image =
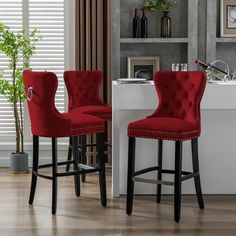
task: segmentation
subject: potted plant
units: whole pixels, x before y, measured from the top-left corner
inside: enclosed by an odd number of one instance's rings
[[[24,131],[23,112],[23,108],[24,102],[26,98],[26,94],[24,89],[22,73],[23,69],[29,68],[29,60],[34,53],[36,49],[35,45],[41,38],[38,33],[36,29],[29,33],[23,30],[15,33],[10,30],[9,27],[2,23],[0,23],[0,52],[9,58],[8,65],[9,70],[11,75],[11,79],[4,78],[4,71],[1,71],[0,76],[0,94],[5,96],[9,102],[12,106],[14,117],[15,128],[16,138],[16,147],[15,152],[11,153],[10,160],[10,168],[12,172],[17,173],[28,172],[28,154],[24,152]]]
[[[171,37],[171,19],[168,15],[171,7],[177,4],[175,0],[145,0],[145,2],[143,8],[151,12],[158,11],[164,12],[162,13],[164,14],[163,17],[161,19],[161,37],[165,37],[167,38]]]

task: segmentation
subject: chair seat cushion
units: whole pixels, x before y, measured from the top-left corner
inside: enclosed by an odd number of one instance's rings
[[[73,136],[87,135],[90,134],[104,132],[104,120],[101,119],[94,116],[89,115],[80,113],[79,111],[74,111],[74,110],[67,113],[62,113],[62,115],[66,118],[71,120],[72,137]]]
[[[85,106],[81,106],[75,109],[72,110],[75,111],[85,114],[92,115],[100,118],[106,121],[108,121],[112,119],[112,110],[111,106],[109,106],[103,105],[105,106],[99,105],[87,105]]]
[[[200,136],[200,127],[198,127],[198,125],[191,123],[182,119],[166,117],[156,117],[152,118],[148,118],[136,121],[129,124],[128,129],[128,136],[131,137],[147,138],[154,139],[171,140],[178,141],[182,141],[192,139]]]

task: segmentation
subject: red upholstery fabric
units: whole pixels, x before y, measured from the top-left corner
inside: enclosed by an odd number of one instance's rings
[[[100,118],[106,121],[108,121],[112,119],[112,108],[109,106],[102,106],[93,105],[89,106],[82,106],[78,108],[72,110],[72,111],[76,111],[80,113],[85,114],[92,115]]]
[[[104,126],[104,122],[103,120],[93,116],[85,114],[81,114],[80,112],[74,110],[68,113],[62,113],[62,115],[66,118],[71,120],[72,128],[72,136],[77,136],[79,132],[79,135],[83,135],[101,132],[101,128],[103,132]]]
[[[129,136],[158,139],[160,138],[164,140],[186,140],[190,139],[194,136],[196,137],[200,135],[200,130],[199,130],[197,125],[181,119],[164,117],[156,117],[154,118],[149,118],[141,120],[134,122],[129,125]]]
[[[206,83],[206,78],[204,73],[200,72],[174,72],[162,71],[156,73],[154,80],[159,99],[159,105],[156,111],[150,116],[143,120],[130,123],[128,127],[128,136],[136,137],[149,138],[168,140],[186,140],[198,137],[200,136],[201,130],[200,104],[204,91]]]
[[[69,99],[69,111],[76,109],[79,109],[81,113],[93,115],[103,119],[107,121],[112,119],[112,108],[104,103],[101,99],[99,95],[100,85],[101,87],[103,75],[101,71],[66,71],[64,74],[64,78],[66,86],[68,91]]]
[[[104,132],[104,121],[101,119],[92,116],[80,114],[73,114],[59,113],[54,104],[56,90],[57,88],[58,82],[57,78],[55,74],[50,72],[38,72],[24,71],[23,73],[25,89],[28,90],[29,87],[32,87],[33,91],[32,100],[27,102],[28,104],[29,112],[31,123],[31,130],[33,135],[45,137],[63,137],[76,136],[94,133],[99,132]]]

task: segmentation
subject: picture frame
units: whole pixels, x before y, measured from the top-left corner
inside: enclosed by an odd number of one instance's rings
[[[128,78],[144,78],[148,80],[153,80],[153,76],[155,72],[160,70],[160,59],[158,56],[152,57],[154,56],[141,56],[139,57],[128,57]]]
[[[220,5],[221,17],[221,37],[236,37],[236,0],[220,0]]]

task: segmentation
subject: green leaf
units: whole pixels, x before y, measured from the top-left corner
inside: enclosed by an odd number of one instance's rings
[[[12,78],[10,81],[4,78],[4,73],[0,69],[0,94],[6,97],[10,103],[16,105],[23,102],[26,98],[26,94],[25,92],[22,73],[24,69],[31,67],[29,63],[31,57],[35,54],[37,42],[42,39],[38,30],[36,29],[28,33],[23,30],[19,31],[15,33],[15,32],[10,31],[9,27],[4,24],[0,22],[0,53],[3,53],[8,59],[8,67],[11,72]],[[22,115],[22,111],[20,109],[19,113],[14,113],[17,117],[14,119],[19,120]],[[23,67],[18,64],[23,61]],[[16,143],[17,147],[18,147],[19,143]],[[16,132],[17,134],[17,126],[16,128]]]
[[[172,6],[176,5],[176,1],[174,0],[145,0],[143,5],[142,8],[147,10],[151,12],[158,11],[164,12],[165,11],[169,11],[171,7]]]

